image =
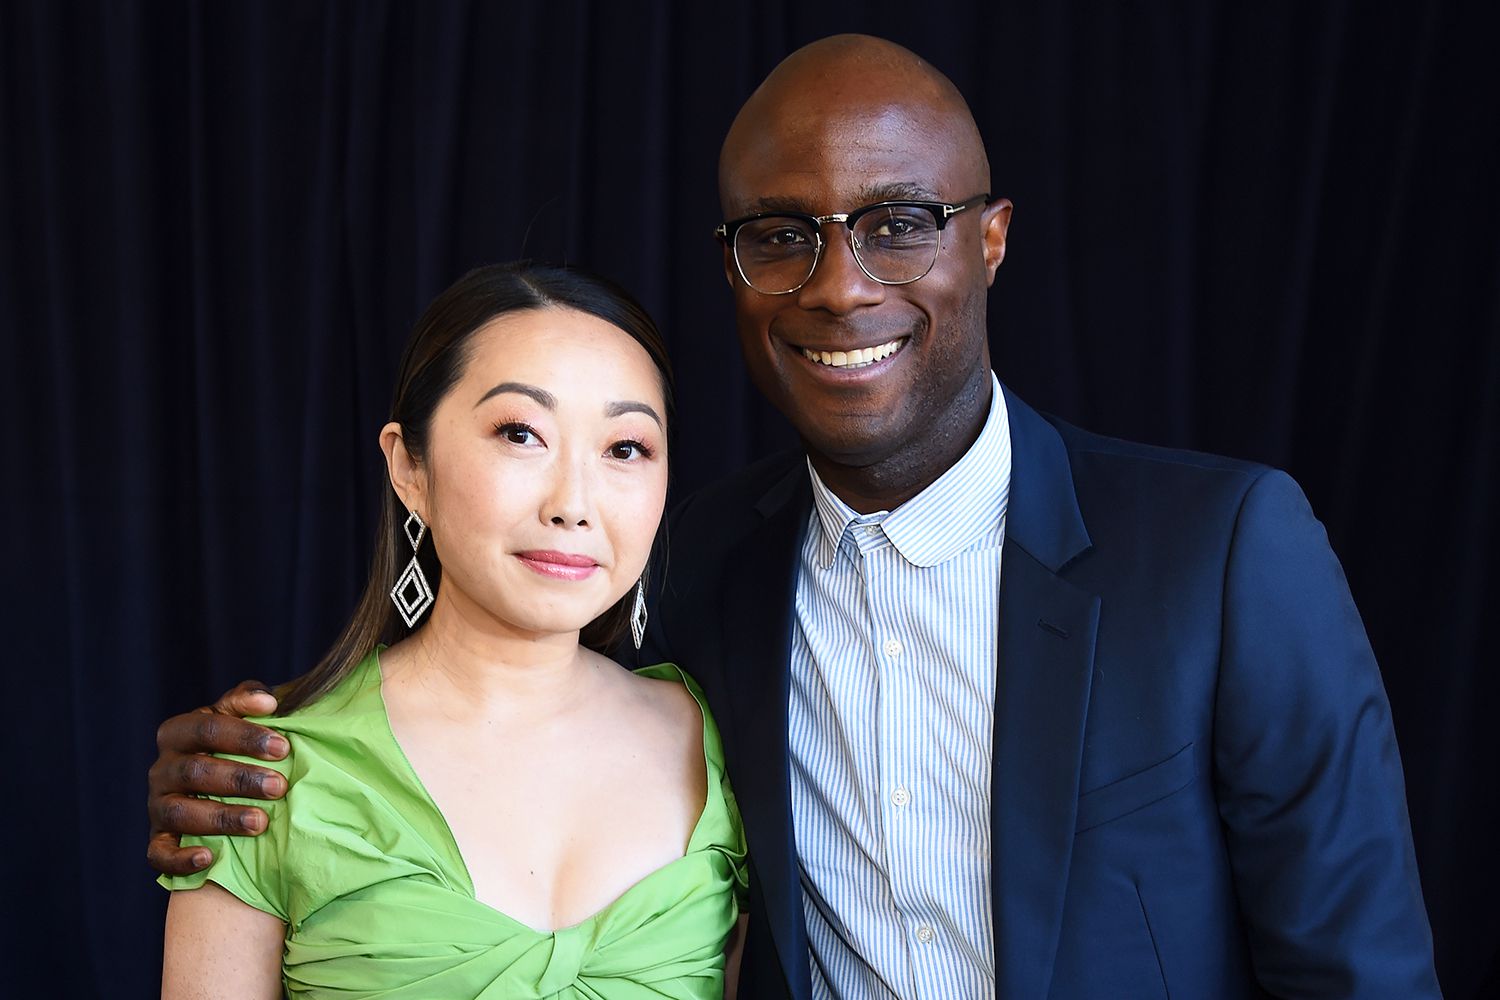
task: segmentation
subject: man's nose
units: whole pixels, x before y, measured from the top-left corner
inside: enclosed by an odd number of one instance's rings
[[[886,286],[869,277],[861,267],[854,254],[848,229],[841,223],[829,223],[822,228],[824,246],[811,276],[797,293],[799,307],[810,310],[821,309],[837,315],[846,314],[858,308],[883,302]]]

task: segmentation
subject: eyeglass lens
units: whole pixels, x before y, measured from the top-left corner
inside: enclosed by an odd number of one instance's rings
[[[859,215],[850,231],[855,255],[868,275],[879,282],[896,284],[912,281],[924,276],[936,260],[941,234],[934,217],[928,209],[906,206],[882,206]],[[736,233],[734,247],[737,262],[747,282],[759,291],[775,293],[794,290],[809,280],[818,257],[820,235],[807,219],[788,216],[770,216],[746,222]]]

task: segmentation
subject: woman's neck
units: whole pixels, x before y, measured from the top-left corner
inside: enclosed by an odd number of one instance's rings
[[[455,720],[516,714],[532,719],[564,710],[578,699],[595,667],[589,654],[579,646],[578,633],[526,633],[515,630],[464,599],[439,593],[426,623],[382,658],[382,682],[398,696],[451,714]]]

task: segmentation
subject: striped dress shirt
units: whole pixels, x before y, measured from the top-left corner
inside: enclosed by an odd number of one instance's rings
[[[980,437],[958,462],[927,488],[894,511],[859,516],[830,492],[810,467],[815,504],[800,556],[789,712],[792,805],[815,997],[842,1000],[952,1000],[995,995],[990,881],[991,767],[1001,554],[1011,468],[1010,436],[1003,394],[992,374],[992,400]]]

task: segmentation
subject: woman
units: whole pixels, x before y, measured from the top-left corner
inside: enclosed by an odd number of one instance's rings
[[[293,784],[260,838],[206,838],[218,861],[206,872],[160,880],[170,889],[162,996],[379,995],[383,997],[719,997],[734,974],[745,878],[743,833],[724,775],[720,741],[694,684],[669,664],[630,673],[598,652],[644,619],[641,582],[665,506],[671,386],[663,344],[649,317],[622,292],[584,273],[530,264],[476,269],[438,297],[419,321],[400,368],[391,420],[379,433],[389,475],[371,577],[355,614],[324,661],[282,693],[276,726],[291,736],[292,753],[277,766]]]

